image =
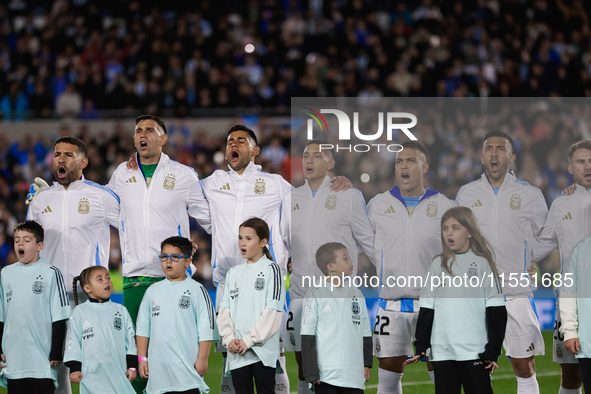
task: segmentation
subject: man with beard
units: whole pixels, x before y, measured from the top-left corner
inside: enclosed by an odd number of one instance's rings
[[[541,234],[538,238],[540,245],[536,244],[534,248],[534,261],[542,258],[552,250],[558,247],[561,261],[561,273],[568,272],[568,263],[571,253],[576,245],[591,235],[591,224],[589,217],[591,210],[591,140],[582,140],[570,146],[568,153],[568,172],[574,176],[576,188],[572,194],[559,197],[552,204]],[[564,342],[565,338],[560,332],[562,325],[560,315],[561,303],[568,303],[577,300],[573,298],[565,298],[561,297],[557,305],[553,339],[553,361],[559,363],[561,370],[561,385],[559,394],[572,394],[581,393],[581,375],[576,357],[565,346]]]
[[[397,153],[395,161],[396,186],[390,190],[375,196],[368,204],[368,216],[375,230],[375,245],[374,249],[377,274],[380,279],[379,299],[374,331],[374,352],[379,362],[378,377],[379,381],[378,394],[402,394],[401,380],[404,370],[404,362],[414,354],[412,346],[419,310],[419,297],[422,286],[421,281],[409,278],[425,278],[431,266],[432,259],[442,252],[440,220],[444,213],[455,204],[440,192],[424,187],[424,177],[429,168],[426,146],[417,141],[410,141],[402,144],[403,150]],[[428,364],[429,374],[434,381],[432,365]]]
[[[539,236],[547,215],[547,205],[540,190],[519,179],[508,168],[515,160],[513,139],[501,130],[488,132],[484,138],[481,161],[486,171],[481,178],[462,187],[459,191],[456,199],[459,205],[470,207],[475,214],[482,232],[493,247],[496,261],[500,273],[504,278],[504,288],[508,318],[504,346],[506,354],[510,358],[517,380],[519,393],[539,393],[539,387],[536,379],[534,355],[544,355],[544,343],[535,309],[532,290],[527,269],[531,264],[534,237]],[[509,278],[518,278],[517,282]]]
[[[61,270],[70,299],[70,305],[74,308],[72,283],[74,278],[85,268],[96,265],[108,267],[110,247],[110,225],[117,227],[119,215],[119,197],[107,188],[85,179],[82,172],[88,163],[86,144],[78,138],[69,136],[57,139],[54,144],[53,171],[56,181],[53,186],[43,191],[31,202],[27,215],[27,220],[33,220],[41,224],[45,231],[45,243],[40,257]],[[62,364],[58,368],[58,393],[70,393],[69,370]],[[78,294],[85,294],[79,289]]]
[[[274,260],[280,267],[285,276],[290,247],[290,201],[291,185],[279,175],[262,172],[260,166],[254,163],[255,158],[260,152],[254,131],[243,125],[235,125],[229,129],[227,136],[226,157],[229,167],[229,171],[216,170],[212,175],[202,180],[203,189],[209,203],[212,223],[212,254],[213,280],[216,286],[216,311],[222,300],[226,274],[231,267],[245,263],[238,246],[238,237],[239,225],[245,220],[251,217],[261,218],[268,224],[270,231],[269,248]],[[284,355],[280,359],[284,373],[276,376],[275,393],[289,393],[289,382],[286,372]],[[225,393],[232,392],[233,386],[230,377],[223,377],[221,391]]]

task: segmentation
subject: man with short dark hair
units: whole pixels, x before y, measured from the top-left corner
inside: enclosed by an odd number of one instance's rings
[[[454,206],[454,202],[439,192],[424,187],[424,178],[429,169],[426,147],[420,141],[409,141],[402,144],[403,149],[397,153],[395,161],[396,186],[390,190],[377,195],[369,202],[367,210],[369,218],[375,230],[374,260],[380,281],[379,300],[374,333],[374,354],[379,360],[378,376],[379,380],[378,394],[402,394],[401,380],[405,366],[404,362],[414,354],[412,343],[416,329],[419,310],[420,281],[403,285],[399,287],[394,283],[389,282],[388,278],[425,277],[430,269],[433,257],[441,253],[441,232],[440,221],[445,211]],[[428,364],[430,378],[434,381],[432,366]]]
[[[511,362],[517,378],[519,392],[524,394],[540,392],[535,373],[534,355],[544,355],[544,343],[533,302],[533,295],[526,269],[531,265],[532,257],[533,239],[540,234],[548,212],[546,203],[540,190],[517,178],[508,168],[515,161],[514,144],[511,137],[503,131],[495,130],[485,134],[481,161],[485,170],[480,179],[463,186],[459,191],[456,200],[460,205],[470,207],[476,216],[481,230],[494,249],[497,265],[501,275],[505,275],[503,291],[506,295],[506,304],[508,319],[505,340],[503,344],[507,356],[511,357]],[[517,286],[509,277],[518,279]]]
[[[119,197],[107,188],[85,179],[82,172],[88,163],[86,144],[75,136],[60,137],[54,144],[53,171],[55,179],[53,186],[39,193],[30,204],[27,216],[27,220],[34,220],[41,224],[45,230],[45,246],[41,252],[41,257],[55,266],[62,272],[70,299],[70,305],[74,306],[72,285],[73,279],[85,268],[96,265],[108,267],[110,247],[110,225],[117,227],[119,220]],[[68,369],[62,365],[58,369],[58,393],[70,393],[70,387]]]
[[[203,229],[210,232],[210,217],[209,206],[204,196],[198,175],[193,169],[170,159],[162,150],[167,141],[166,126],[160,118],[152,115],[140,115],[136,120],[134,143],[137,151],[136,160],[140,168],[130,169],[127,162],[121,163],[112,175],[108,187],[121,197],[121,212],[119,218],[119,234],[123,263],[124,289],[124,303],[135,323],[143,295],[150,285],[164,279],[159,258],[161,241],[175,235],[190,238],[189,216],[193,217]],[[138,380],[132,383],[136,392],[141,392],[145,386],[145,380]]]

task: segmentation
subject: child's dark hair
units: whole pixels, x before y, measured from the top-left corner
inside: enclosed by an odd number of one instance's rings
[[[24,231],[32,233],[37,243],[44,242],[44,229],[40,224],[35,221],[28,220],[20,223],[15,226],[14,231],[16,234],[16,231]]]
[[[254,217],[246,220],[238,227],[246,227],[254,229],[260,240],[265,239],[269,240],[270,235],[269,228],[266,222],[259,218]],[[274,261],[272,256],[267,246],[263,246],[263,251],[266,256],[269,260]]]
[[[336,257],[335,253],[339,250],[346,249],[346,246],[341,243],[337,242],[330,242],[320,246],[316,252],[315,256],[317,265],[324,275],[329,276],[328,264],[335,262]]]
[[[192,242],[188,239],[183,237],[177,236],[172,236],[162,241],[161,246],[161,251],[165,245],[169,245],[180,249],[182,254],[185,255],[191,256],[192,252]]]
[[[79,276],[74,277],[73,282],[73,290],[75,305],[78,305],[77,282],[79,281],[81,287],[85,293],[84,286],[88,284],[91,276],[94,271],[101,269],[108,271],[106,267],[101,266],[93,266],[85,268],[80,274]]]

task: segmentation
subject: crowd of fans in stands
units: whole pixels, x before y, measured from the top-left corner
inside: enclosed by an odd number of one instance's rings
[[[287,114],[292,96],[356,96],[369,100],[382,96],[456,96],[587,96],[591,94],[591,53],[589,21],[590,4],[580,0],[483,0],[475,2],[436,2],[429,0],[386,1],[382,0],[320,0],[305,2],[292,0],[240,1],[203,1],[192,4],[172,2],[160,3],[157,7],[135,0],[124,0],[116,2],[13,0],[0,5],[0,109],[5,120],[19,120],[29,117],[70,116],[92,119],[99,116],[100,110],[123,110],[117,113],[124,116],[141,111],[181,117],[213,109],[243,107],[266,110],[271,113]]]

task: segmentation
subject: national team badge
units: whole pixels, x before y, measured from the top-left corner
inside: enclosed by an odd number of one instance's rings
[[[517,194],[513,194],[510,199],[510,201],[509,205],[512,210],[519,210],[521,207],[521,199],[519,195]]]
[[[379,353],[381,350],[381,345],[379,339],[380,338],[376,338],[375,345],[376,352]]]
[[[293,333],[290,333],[289,336],[291,345],[293,346],[297,346],[296,345],[295,337]]]
[[[120,331],[122,328],[122,321],[121,314],[120,312],[116,312],[113,323],[113,327],[117,330]]]
[[[467,273],[468,277],[473,277],[478,276],[478,272],[476,263],[474,261],[470,266]]]
[[[175,178],[174,174],[167,174],[167,175],[164,180],[163,184],[163,188],[167,190],[173,190],[175,186]]]
[[[329,210],[335,210],[337,206],[337,197],[334,195],[329,195],[326,200],[325,203],[325,208]]]
[[[427,216],[431,218],[435,218],[437,216],[438,210],[438,205],[432,202],[428,204],[426,210],[426,216]]]
[[[559,358],[563,358],[564,355],[562,351],[561,347],[557,342],[556,347],[556,356]]]
[[[265,182],[264,179],[260,178],[259,178],[257,179],[256,179],[254,187],[254,193],[261,195],[261,194],[265,194],[266,188]]]
[[[43,277],[40,275],[38,275],[35,280],[32,287],[32,290],[34,294],[40,294],[43,292],[44,288],[43,281],[42,283]]]
[[[191,301],[189,296],[191,295],[190,290],[186,290],[183,294],[179,301],[179,306],[183,309],[187,309],[190,307]]]
[[[359,315],[360,311],[360,309],[359,302],[356,300],[358,299],[354,297],[353,299],[352,306],[352,313],[355,315]]]
[[[89,212],[89,201],[87,198],[83,198],[79,201],[78,208],[78,212],[81,214],[88,214]]]
[[[263,290],[265,285],[265,281],[263,272],[260,272],[258,275],[257,279],[255,280],[255,284],[254,286],[255,290],[260,291],[262,291]]]

